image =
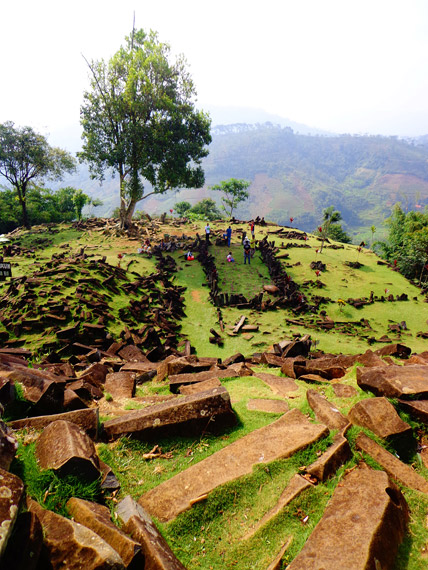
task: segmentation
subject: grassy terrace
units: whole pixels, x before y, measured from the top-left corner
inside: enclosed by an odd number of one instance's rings
[[[175,283],[185,287],[185,316],[181,321],[181,334],[190,340],[198,355],[224,358],[238,352],[248,355],[268,349],[273,343],[296,334],[309,333],[319,349],[334,353],[358,353],[383,344],[369,345],[368,338],[387,334],[393,340],[399,340],[419,353],[427,349],[427,341],[416,336],[418,331],[427,331],[427,306],[420,290],[387,266],[377,264],[378,258],[368,250],[358,252],[356,246],[346,246],[342,249],[325,248],[322,254],[316,252],[321,242],[309,235],[308,248],[285,247],[287,240],[269,233],[269,238],[290,256],[282,261],[286,270],[310,300],[316,294],[331,299],[319,307],[335,322],[353,322],[368,319],[371,329],[354,326],[347,332],[342,329],[322,330],[315,325],[321,315],[297,315],[285,310],[261,312],[222,307],[224,345],[219,347],[208,342],[210,327],[220,332],[217,310],[209,301],[209,289],[201,266],[197,261],[185,262],[182,250],[172,254],[178,265]],[[359,453],[338,471],[333,479],[306,490],[269,524],[247,540],[242,539],[261,516],[273,506],[289,480],[301,467],[314,461],[331,442],[332,436],[287,459],[256,467],[251,475],[216,489],[207,499],[167,524],[157,524],[176,554],[189,570],[196,568],[218,570],[226,568],[265,570],[285,542],[291,541],[283,560],[283,567],[295,557],[322,515],[325,505],[346,471],[353,468],[362,457]],[[148,460],[141,457],[152,449],[154,444],[123,438],[112,444],[97,443],[99,456],[110,465],[122,484],[118,495],[106,495],[103,500],[113,509],[116,501],[129,493],[137,499],[146,491],[256,429],[275,421],[280,415],[247,410],[248,400],[256,398],[281,399],[256,377],[242,377],[222,381],[229,392],[239,422],[237,426],[218,437],[163,439],[156,442],[162,449],[161,457]],[[130,262],[129,271],[145,275],[155,272],[155,258],[137,254],[138,241],[106,235],[101,232],[82,233],[65,226],[53,234],[28,233],[19,239],[22,247],[36,247],[35,255],[12,256],[13,276],[30,275],[54,255],[64,251],[78,251],[82,248],[96,259],[106,255],[109,264],[126,268]],[[258,293],[265,283],[270,283],[269,275],[257,251],[251,266],[244,266],[240,240],[235,230],[231,249],[237,262],[228,265],[225,259],[228,249],[211,246],[210,251],[215,257],[222,291],[240,293],[250,297]],[[426,521],[428,498],[406,488],[402,488],[411,511],[410,531],[400,551],[396,570],[421,570],[426,567],[428,532]],[[22,432],[16,472],[25,476],[30,494],[42,501],[48,487],[56,496],[46,495],[46,506],[61,511],[65,501],[57,490],[61,486],[52,476],[40,477],[33,460],[33,434]],[[119,412],[145,406],[145,397],[169,394],[167,383],[150,382],[139,387],[136,398],[115,404],[104,398],[99,401],[101,421],[111,418]],[[338,398],[329,384],[316,387],[345,415],[357,401],[371,396],[357,387],[355,366],[340,382],[357,388],[357,395],[352,399]],[[385,295],[385,289],[394,296],[407,293],[409,301],[377,302],[357,309],[348,304],[342,307],[336,301],[343,299]],[[315,386],[296,380],[299,389],[286,398],[290,408],[296,408],[313,418],[313,414],[307,403],[306,390]],[[241,314],[246,314],[248,323],[259,325],[259,330],[250,337],[228,335]],[[406,320],[407,328],[400,336],[388,330],[388,325]],[[415,454],[410,460],[418,473],[428,477],[419,455]],[[317,277],[309,264],[316,260],[324,262],[327,270]],[[411,421],[407,415],[399,411],[402,418],[413,426],[421,437],[426,437],[426,428]],[[126,304],[127,299],[119,295],[112,300],[115,313]],[[37,348],[39,340],[35,334],[26,338],[27,348]],[[183,229],[165,226],[160,233],[182,235]],[[254,371],[280,373],[271,368],[255,366]],[[186,233],[201,232],[202,225],[185,228]],[[358,269],[350,268],[344,263],[358,261],[363,265]],[[262,238],[271,227],[257,230],[257,238]],[[351,446],[359,429],[352,427],[350,437]],[[114,335],[119,329],[120,323],[113,322],[110,329]],[[50,243],[36,244],[39,238],[49,239]],[[1,296],[9,283],[0,283]],[[95,489],[87,497],[100,498]],[[213,224],[213,230],[224,228],[224,224]],[[302,325],[290,323],[287,319],[298,320]],[[317,279],[323,283],[323,287],[316,287]],[[308,280],[314,283],[303,288]],[[118,254],[126,254],[119,261]]]

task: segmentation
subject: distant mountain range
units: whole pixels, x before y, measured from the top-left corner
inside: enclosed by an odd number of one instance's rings
[[[382,235],[382,225],[395,203],[401,202],[404,209],[421,209],[428,205],[428,136],[412,140],[402,140],[397,137],[342,135],[320,132],[284,119],[269,115],[272,120],[255,123],[216,124],[212,131],[213,137],[209,155],[204,162],[206,184],[202,189],[184,190],[141,201],[137,207],[151,213],[159,213],[172,209],[177,201],[186,200],[193,204],[203,198],[211,197],[220,203],[220,194],[209,190],[209,186],[232,177],[251,181],[249,200],[237,210],[236,215],[242,219],[250,219],[259,215],[281,224],[290,224],[290,217],[294,217],[293,226],[312,232],[320,223],[323,209],[332,205],[342,213],[345,229],[357,240],[368,238],[370,225],[378,228],[377,238]],[[80,166],[77,174],[63,180],[60,186],[70,185],[80,188],[93,197],[100,198],[105,204],[96,210],[97,216],[110,215],[119,202],[117,178],[107,178],[101,187],[97,181],[91,180],[86,167]]]

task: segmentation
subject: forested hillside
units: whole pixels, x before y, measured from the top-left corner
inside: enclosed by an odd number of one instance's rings
[[[285,225],[294,217],[294,225],[306,231],[313,231],[320,222],[323,209],[332,205],[342,213],[345,228],[355,239],[368,238],[370,226],[376,225],[377,237],[381,237],[383,220],[389,216],[394,204],[400,201],[404,210],[423,209],[428,203],[428,147],[392,137],[339,135],[335,136],[315,136],[296,134],[290,129],[266,123],[262,125],[239,124],[214,127],[209,156],[204,161],[206,183],[203,189],[168,194],[140,202],[138,207],[151,213],[167,211],[179,200],[188,200],[193,203],[208,195],[219,201],[219,195],[208,192],[208,187],[230,177],[242,178],[251,181],[250,199],[237,210],[237,216],[248,219],[259,215]],[[118,180],[108,180],[102,186],[86,177],[81,170],[78,180],[67,180],[67,184],[79,185],[85,191],[103,200],[105,211],[97,210],[98,215],[110,213],[118,200]]]

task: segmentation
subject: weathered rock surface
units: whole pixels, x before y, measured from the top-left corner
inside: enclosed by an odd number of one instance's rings
[[[288,411],[289,407],[287,402],[279,400],[265,399],[252,399],[248,401],[247,408],[249,410],[259,411],[273,413],[284,413]]]
[[[428,481],[417,473],[409,466],[401,461],[394,455],[390,453],[367,436],[361,432],[356,439],[357,447],[372,457],[376,462],[380,464],[391,477],[399,481],[408,487],[420,491],[424,493],[428,493]]]
[[[99,477],[99,461],[94,444],[86,433],[73,423],[60,420],[48,425],[37,440],[35,454],[39,465],[41,469],[52,469],[58,471],[62,474],[74,473],[85,477],[94,480]]]
[[[400,407],[409,412],[411,416],[415,419],[420,421],[428,425],[428,400],[412,400],[414,401],[399,400]]]
[[[125,565],[117,552],[93,531],[86,527],[42,508],[39,504],[28,498],[27,503],[29,510],[37,515],[42,525],[44,534],[44,544],[48,552],[52,570],[83,570],[125,570]]]
[[[358,391],[352,386],[347,385],[339,383],[335,383],[332,385],[334,393],[337,397],[344,398],[351,398],[357,395]]]
[[[128,495],[117,506],[115,511],[123,526],[124,531],[140,544],[145,557],[145,570],[185,570],[185,568],[176,557],[173,553],[153,522],[146,510]]]
[[[119,399],[123,398],[125,399],[132,398],[135,393],[135,374],[131,372],[120,372],[110,373],[106,376],[104,388],[114,399]]]
[[[359,402],[352,407],[348,414],[349,419],[356,425],[370,429],[376,435],[387,440],[393,441],[399,438],[405,440],[410,444],[413,437],[412,427],[402,420],[391,403],[385,398],[379,397],[365,399]]]
[[[23,388],[23,395],[26,400],[34,405],[38,413],[44,414],[55,413],[59,413],[63,411],[64,393],[65,383],[61,383],[42,376],[36,371],[32,372],[22,369],[12,371],[8,377],[15,382],[19,382]]]
[[[8,543],[3,557],[1,558],[0,567],[9,570],[35,570],[38,566],[39,558],[43,543],[43,534],[41,525],[37,516],[31,512],[21,512],[18,516],[14,527],[14,531]]]
[[[198,372],[191,374],[184,373],[170,376],[169,379],[169,386],[172,393],[177,393],[182,386],[188,386],[186,385],[202,382],[216,378],[218,379],[227,378],[238,377],[239,373],[229,367],[226,369],[211,369],[207,371]]]
[[[11,430],[4,422],[0,420],[0,468],[8,471],[11,463],[15,456],[16,451],[18,447],[18,443]]]
[[[428,398],[428,365],[413,365],[405,366],[392,365],[384,367],[362,368],[357,368],[357,380],[358,384],[362,389],[370,391],[377,396],[383,396],[391,398],[400,398],[407,399],[416,397],[420,399]]]
[[[181,395],[188,395],[209,390],[213,388],[218,387],[222,385],[218,378],[212,378],[212,379],[197,383],[193,384],[184,385],[180,387],[179,391]]]
[[[162,431],[163,434],[172,429],[175,434],[179,433],[183,434],[198,433],[203,429],[218,430],[236,423],[236,418],[230,404],[230,397],[225,387],[219,387],[207,391],[185,396],[130,413],[119,418],[107,421],[103,426],[107,439],[113,439],[125,434],[132,434],[137,436],[150,438]]]
[[[110,512],[108,508],[102,505],[73,497],[67,503],[67,509],[72,516],[75,522],[79,523],[92,530],[105,541],[119,554],[127,568],[144,568],[144,558],[139,544],[130,538],[112,523],[110,516]]]
[[[312,390],[307,390],[306,394],[308,403],[315,414],[316,419],[320,422],[325,424],[330,429],[334,429],[341,430],[347,427],[350,421],[346,417],[342,415],[340,411],[323,396],[316,391],[311,389]]]
[[[287,378],[276,376],[272,374],[266,373],[256,373],[255,376],[261,380],[270,387],[275,394],[286,397],[290,392],[297,391],[299,388],[295,382],[291,378]]]
[[[99,416],[97,408],[90,408],[56,414],[26,418],[12,421],[7,424],[14,429],[30,428],[37,429],[42,429],[46,427],[54,421],[62,420],[73,423],[86,432],[92,440],[96,438],[98,429],[98,418]]]
[[[320,481],[324,481],[336,473],[337,469],[343,464],[351,458],[352,454],[348,441],[343,435],[337,434],[332,445],[313,463],[304,469],[306,472]]]
[[[8,542],[12,533],[18,514],[24,491],[24,485],[20,478],[0,468],[0,560],[5,550]]]
[[[325,425],[311,423],[297,409],[293,409],[271,424],[256,430],[161,484],[148,492],[140,498],[139,502],[150,514],[162,521],[167,521],[173,519],[181,512],[185,511],[215,488],[227,482],[238,478],[250,472],[255,464],[266,463],[281,458],[288,457],[297,451],[307,446],[328,434],[328,430]]]
[[[360,468],[349,473],[335,491],[325,510],[322,518],[306,542],[301,552],[287,568],[291,570],[344,570],[362,570],[382,568],[382,570],[392,570],[399,545],[403,538],[408,520],[408,511],[406,502],[399,489],[392,483],[384,472]]]

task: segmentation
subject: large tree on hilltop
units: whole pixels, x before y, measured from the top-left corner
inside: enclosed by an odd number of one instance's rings
[[[245,180],[232,178],[231,179],[223,181],[219,184],[211,186],[210,189],[222,192],[224,195],[222,198],[222,208],[231,219],[233,211],[238,205],[240,203],[248,199],[249,195],[247,189],[250,185],[250,182]]]
[[[133,31],[131,37],[126,38],[126,46],[121,48],[107,63],[103,60],[88,63],[91,73],[91,89],[84,94],[84,102],[81,108],[81,121],[84,144],[78,158],[88,163],[92,177],[102,181],[106,170],[110,169],[119,175],[120,195],[120,215],[122,228],[129,226],[137,202],[153,194],[160,194],[172,189],[200,187],[204,184],[204,174],[200,162],[208,153],[207,145],[211,142],[209,117],[194,107],[195,89],[182,55],[174,62],[170,62],[170,49],[168,45],[159,42],[156,32]],[[145,186],[148,182],[152,187],[152,191],[145,193]]]
[[[61,179],[64,172],[72,172],[75,168],[75,161],[71,155],[62,149],[50,146],[45,137],[37,133],[30,127],[15,128],[13,122],[8,121],[0,125],[0,173],[12,186],[16,192],[22,211],[22,224],[29,229],[30,225],[27,209],[27,192],[30,184],[45,178],[56,180]]]

